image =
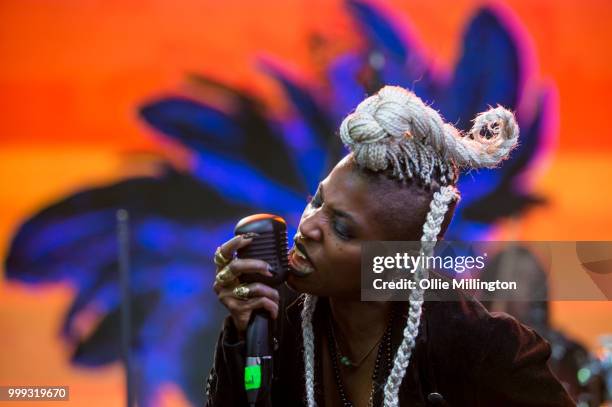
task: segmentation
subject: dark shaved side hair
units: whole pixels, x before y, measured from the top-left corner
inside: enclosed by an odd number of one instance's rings
[[[375,206],[372,208],[377,220],[385,231],[386,239],[398,241],[420,241],[423,231],[423,225],[429,212],[434,193],[441,187],[434,180],[431,185],[425,185],[416,178],[400,180],[394,178],[391,170],[381,171],[376,172],[359,166],[352,155],[347,163],[355,173],[367,182],[371,194],[380,198],[375,200]],[[453,201],[447,210],[438,236],[438,240],[442,239],[452,219],[457,201]]]

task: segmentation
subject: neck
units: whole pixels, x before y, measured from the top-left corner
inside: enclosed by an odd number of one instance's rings
[[[386,328],[391,310],[392,302],[365,302],[350,300],[341,300],[334,298],[329,298],[329,302],[332,316],[335,325],[342,338],[346,340],[351,352],[359,353],[360,349],[367,346],[380,339]]]

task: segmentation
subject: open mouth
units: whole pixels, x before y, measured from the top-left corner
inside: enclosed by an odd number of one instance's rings
[[[309,260],[304,247],[300,243],[296,243],[293,248],[289,252],[288,259],[292,274],[299,277],[303,277],[310,274],[315,271],[315,269],[311,261]]]

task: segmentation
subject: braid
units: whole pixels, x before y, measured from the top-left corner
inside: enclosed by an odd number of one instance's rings
[[[304,296],[303,306],[301,314],[303,338],[303,351],[306,392],[306,401],[308,407],[316,407],[316,403],[314,393],[315,352],[314,345],[314,335],[312,321],[317,299],[317,297],[306,293]]]
[[[392,368],[384,389],[384,407],[393,407],[399,405],[398,395],[400,386],[409,363],[411,355],[415,345],[421,317],[424,292],[417,283],[417,288],[411,291],[409,299],[410,303],[409,312],[406,326],[403,333],[404,338],[396,353]],[[452,186],[444,186],[434,195],[426,221],[423,227],[423,234],[421,238],[422,245],[421,250],[426,257],[431,255],[449,205],[454,200],[458,199],[458,191]],[[415,280],[427,279],[427,270],[420,266],[415,273]]]

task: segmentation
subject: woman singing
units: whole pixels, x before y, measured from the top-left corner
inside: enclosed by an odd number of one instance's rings
[[[494,167],[507,157],[517,143],[519,129],[511,112],[499,107],[478,115],[469,134],[461,134],[414,94],[402,88],[388,86],[363,101],[341,124],[340,137],[351,152],[334,167],[304,210],[290,255],[291,274],[287,284],[301,295],[276,320],[283,333],[274,359],[278,369],[272,387],[272,405],[277,406],[524,406],[573,406],[571,399],[547,367],[551,347],[537,333],[505,314],[490,314],[478,303],[457,292],[456,301],[424,301],[424,291],[413,289],[407,302],[360,302],[360,268],[362,241],[421,241],[424,247],[443,237],[460,195],[455,186],[460,169]],[[240,274],[268,273],[265,261],[233,258],[236,250],[249,244],[253,238],[243,234],[221,245],[216,253],[217,275],[214,290],[229,313],[220,336],[207,388],[209,406],[246,406],[242,380],[244,364],[244,335],[252,310],[263,307],[276,319],[279,313],[277,290],[258,283],[240,284]],[[418,269],[413,278],[426,278],[428,270]]]

